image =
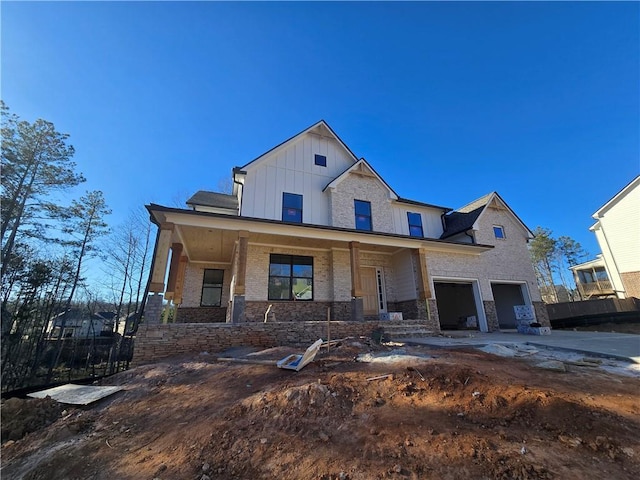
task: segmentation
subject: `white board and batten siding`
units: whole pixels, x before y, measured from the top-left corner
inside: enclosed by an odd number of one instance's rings
[[[392,208],[395,233],[405,235],[409,235],[408,213],[419,213],[422,219],[423,235],[427,238],[440,238],[443,232],[441,216],[445,211],[433,208],[409,205],[402,203],[393,203]]]
[[[413,264],[411,254],[407,249],[396,254],[392,258],[392,266],[394,274],[394,279],[395,301],[404,301],[416,299],[417,290],[413,268]]]
[[[635,187],[631,189],[606,211],[602,215],[598,220],[604,233],[596,231],[596,236],[601,246],[602,252],[607,255],[609,249],[615,260],[615,264],[620,273],[640,271],[640,182]]]
[[[252,165],[246,167],[247,172],[243,195],[241,216],[278,220],[282,220],[282,202],[283,192],[303,195],[303,223],[321,225],[329,225],[329,195],[322,191],[327,184],[353,164],[353,159],[348,153],[336,140],[311,133],[307,133],[270,153]],[[315,154],[324,155],[327,163],[326,167],[315,165]]]

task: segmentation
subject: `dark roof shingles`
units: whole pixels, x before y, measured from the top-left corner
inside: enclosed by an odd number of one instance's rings
[[[193,195],[186,203],[189,205],[195,205],[220,208],[229,209],[238,209],[238,200],[236,196],[220,193],[201,190]]]

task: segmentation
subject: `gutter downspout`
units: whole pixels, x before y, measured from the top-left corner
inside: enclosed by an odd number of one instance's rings
[[[233,170],[233,183],[238,185],[240,190],[240,201],[238,207],[238,216],[241,216],[243,199],[244,187],[244,183],[240,182],[236,180],[236,173],[246,175],[246,171],[241,170],[240,167],[235,167]]]

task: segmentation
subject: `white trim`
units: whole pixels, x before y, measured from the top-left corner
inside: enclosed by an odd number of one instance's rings
[[[383,186],[388,192],[389,196],[387,201],[391,202],[391,200],[398,201],[398,196],[391,188],[377,173],[368,163],[364,158],[362,158],[352,165],[346,170],[335,178],[328,184],[323,189],[324,192],[328,189],[333,189],[337,188],[338,184],[340,183],[357,168],[361,165],[364,165],[369,171]]]
[[[378,301],[379,313],[387,313],[388,309],[387,307],[386,286],[384,271],[384,267],[376,267],[376,282],[377,288],[378,300],[382,300],[382,307],[380,307],[380,301]]]
[[[511,214],[513,218],[524,230],[526,234],[528,239],[533,239],[534,237],[531,231],[519,218],[515,213],[499,195],[497,192],[492,192],[477,218],[471,228],[475,231],[479,231],[479,225],[480,219],[490,205],[493,201],[497,201]]]
[[[622,197],[626,196],[629,191],[640,185],[640,175],[636,177],[613,197],[592,215],[593,218],[596,219],[602,218],[603,214],[613,206],[613,204],[618,202]]]
[[[529,289],[529,285],[527,281],[507,280],[494,280],[488,279],[490,284],[490,288],[493,284],[501,284],[520,285],[523,299],[526,305],[533,305]],[[495,303],[495,298],[493,298],[493,290],[491,290],[492,298]]]
[[[489,330],[487,320],[480,288],[479,285],[479,279],[475,278],[454,277],[435,276],[431,277],[432,283],[433,298],[437,301],[435,294],[435,283],[450,283],[471,284],[478,318],[479,331],[487,333]]]

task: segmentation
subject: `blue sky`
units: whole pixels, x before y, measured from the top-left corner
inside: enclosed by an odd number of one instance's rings
[[[319,120],[324,118],[357,156],[365,157],[397,193],[406,198],[457,208],[495,189],[532,230],[539,224],[581,242],[593,256],[600,250],[591,231],[591,215],[640,172],[640,4],[636,2],[510,2],[309,3],[127,2],[13,3],[2,1],[2,97],[14,113],[29,121],[44,117],[71,136],[78,168],[89,180],[68,198],[90,189],[101,189],[114,213],[110,221],[115,225],[133,208],[152,202],[173,206],[199,189],[215,190],[235,166],[242,165]]]

